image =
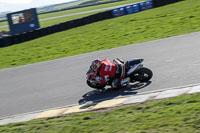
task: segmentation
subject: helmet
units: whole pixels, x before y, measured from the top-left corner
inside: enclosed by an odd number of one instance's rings
[[[101,65],[101,60],[97,59],[93,61],[90,67],[95,73],[99,68]]]

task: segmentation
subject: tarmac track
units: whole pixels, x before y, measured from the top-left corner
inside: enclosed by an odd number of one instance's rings
[[[56,107],[63,106],[101,99],[105,99],[129,95],[134,95],[138,93],[157,90],[167,88],[199,83],[200,79],[200,32],[169,38],[148,42],[137,44],[90,53],[44,62],[18,67],[0,70],[0,118],[13,115],[47,109]],[[126,60],[133,58],[144,58],[144,65],[152,70],[154,75],[150,83],[144,84],[132,84],[131,88],[126,88],[116,91],[112,91],[108,90],[100,93],[95,92],[85,84],[85,74],[92,60],[96,58],[103,59],[107,57],[110,59],[117,57]]]

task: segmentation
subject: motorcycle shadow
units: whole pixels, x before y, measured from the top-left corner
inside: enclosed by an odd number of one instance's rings
[[[151,84],[151,81],[147,81],[149,82],[142,82],[144,83],[136,82],[134,84],[130,84],[130,86],[128,87],[124,87],[117,90],[113,90],[110,88],[105,88],[102,90],[95,90],[88,92],[81,97],[83,98],[78,101],[79,104],[83,104],[87,102],[93,102],[93,103],[98,101],[102,101],[111,99],[121,96],[135,95],[137,94],[137,90],[139,90]]]

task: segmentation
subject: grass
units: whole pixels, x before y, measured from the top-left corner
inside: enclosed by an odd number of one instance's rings
[[[157,101],[140,105],[134,106],[130,106],[120,107],[113,110],[105,111],[80,113],[62,117],[45,119],[34,120],[27,122],[11,124],[0,126],[0,133],[20,133],[24,132],[29,133],[78,133],[138,133],[200,133],[200,94],[196,94],[194,95],[185,95],[165,100]]]
[[[7,21],[5,22],[0,22],[0,26],[3,26],[8,24]]]
[[[65,3],[54,6],[54,8],[59,9],[68,8],[82,6],[87,6],[92,4],[96,4],[104,2],[110,2],[113,0],[81,0],[79,1],[73,1],[70,3]]]
[[[76,19],[91,15],[97,13],[99,13],[97,12],[91,12],[93,13],[88,13],[84,14],[71,16],[60,18],[50,20],[42,21],[40,23],[40,27],[44,27],[56,24],[63,22],[64,22]],[[98,11],[101,12],[103,11]]]
[[[10,29],[7,27],[2,27],[4,28],[0,27],[0,32],[4,30],[4,31],[8,31]],[[4,26],[8,25],[8,22],[6,21],[4,22],[0,22],[0,26]]]
[[[70,56],[101,50],[142,42],[154,40],[183,34],[200,31],[200,15],[200,0],[186,0],[181,2],[163,7],[153,9],[134,14],[98,22],[84,26],[47,36],[27,42],[16,45],[10,46],[11,47],[0,48],[0,69],[19,66],[39,62],[50,60],[58,58]]]
[[[40,26],[41,28],[44,27],[50,26],[56,24],[63,22],[64,22],[80,18],[91,15],[99,12],[91,12],[93,13],[88,13],[79,15],[69,16],[55,19],[42,21],[40,22]],[[0,31],[4,30],[5,31],[9,31],[9,27],[3,27],[4,28],[0,28]],[[4,22],[6,26],[7,23],[8,22]],[[1,26],[1,22],[0,25]],[[3,23],[2,25],[3,26]]]
[[[52,13],[38,15],[39,19],[43,19],[53,17],[65,15],[70,14],[81,12],[93,10],[98,9],[109,7],[121,5],[125,4],[134,3],[141,1],[145,1],[143,0],[127,0],[123,1],[111,3],[99,5],[87,7],[74,9],[68,10]],[[52,20],[42,21],[40,23],[41,27],[44,27],[60,23],[60,22],[64,22],[70,20],[79,18],[93,14],[97,13],[98,12],[94,12],[92,13],[88,13],[80,15],[70,16],[62,18]],[[3,27],[5,28],[0,28],[0,31],[4,30],[8,31],[10,29],[7,27]],[[7,22],[0,22],[0,26],[8,25]]]
[[[70,10],[61,11],[59,12],[51,13],[40,15],[39,16],[40,20],[41,19],[52,17],[64,15],[69,14],[81,12],[88,11],[92,10],[105,8],[115,6],[126,4],[139,2],[142,1],[146,1],[144,0],[126,0],[124,1],[123,1],[111,3],[99,5],[87,7],[74,9]]]
[[[81,3],[89,1],[90,0],[81,0],[77,1],[71,1],[70,3],[66,2],[68,3],[64,3],[56,5],[51,6],[51,4],[50,7],[52,7],[58,10],[60,9],[74,7],[75,6],[79,6],[80,3],[81,5]],[[48,5],[47,7],[41,8],[38,9],[39,12],[44,10],[49,7]]]

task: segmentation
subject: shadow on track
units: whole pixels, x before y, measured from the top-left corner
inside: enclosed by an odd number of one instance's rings
[[[151,84],[151,81],[147,81],[149,82],[145,82],[143,83],[137,82],[131,85],[129,86],[131,87],[125,87],[117,90],[113,90],[110,88],[102,90],[95,90],[88,92],[82,96],[82,100],[81,98],[78,103],[81,104],[83,104],[87,102],[93,102],[107,100],[112,99],[119,96],[124,96],[133,95],[137,94],[137,90],[141,89]]]

